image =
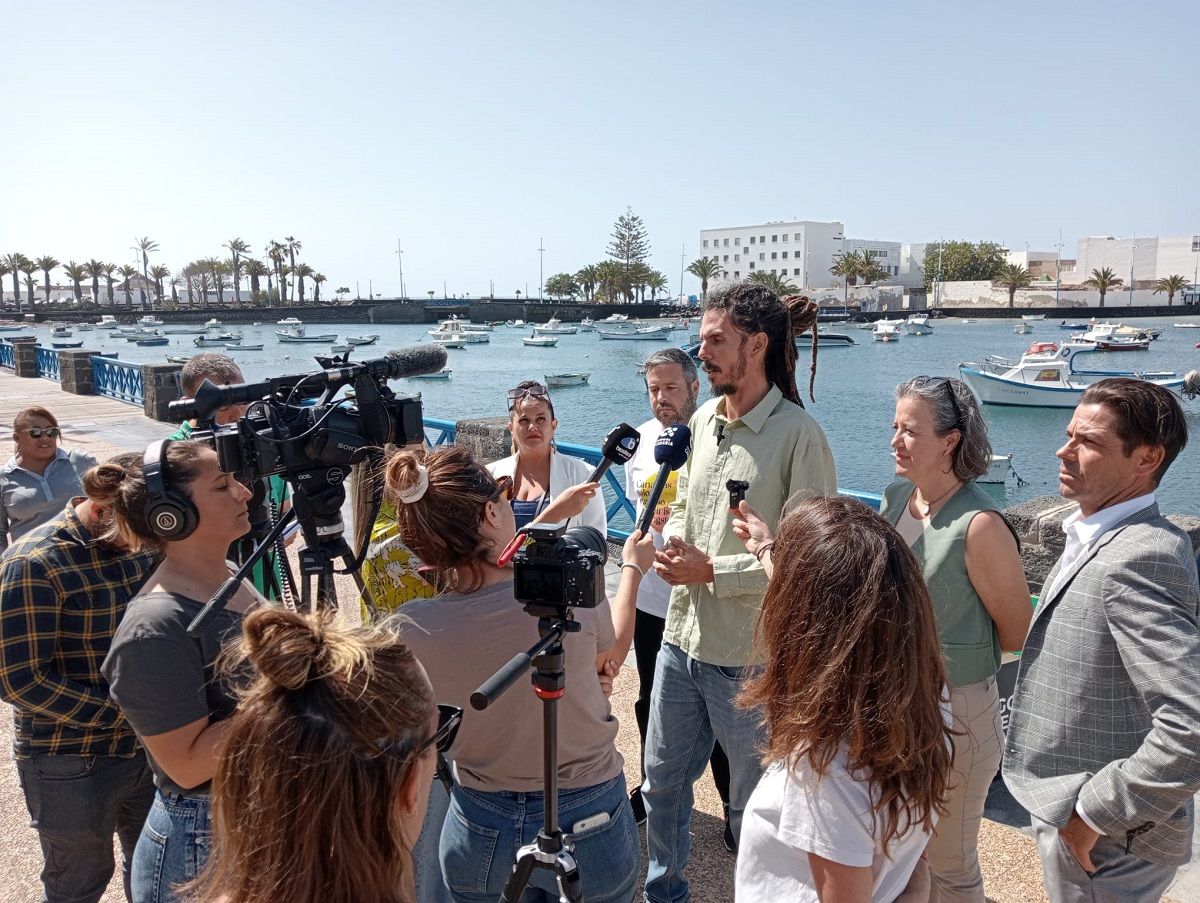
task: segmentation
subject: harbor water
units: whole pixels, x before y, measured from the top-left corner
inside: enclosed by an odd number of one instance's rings
[[[825,429],[834,453],[841,488],[880,493],[893,476],[889,445],[896,384],[915,375],[957,375],[957,364],[996,354],[1015,360],[1032,341],[1061,341],[1071,335],[1052,320],[1034,322],[1032,334],[1013,334],[1014,320],[961,321],[935,320],[932,336],[905,336],[896,343],[873,343],[870,332],[832,323],[827,330],[852,335],[856,346],[819,348],[814,403],[807,398],[809,348],[801,348],[798,378],[807,408]],[[623,421],[636,425],[649,416],[644,380],[637,367],[654,349],[687,342],[688,331],[673,331],[670,341],[603,341],[595,332],[560,336],[556,348],[523,346],[530,331],[497,326],[488,343],[447,350],[451,380],[397,380],[392,387],[398,392],[422,394],[426,416],[453,420],[505,415],[505,390],[526,379],[544,380],[548,374],[582,371],[591,374],[586,385],[551,390],[561,439],[597,447],[610,427]],[[1003,505],[1057,492],[1057,462],[1053,452],[1061,445],[1070,410],[988,407],[984,409],[995,454],[1012,454],[1016,476],[991,490]],[[1200,329],[1174,329],[1172,323],[1200,323],[1198,316],[1151,320],[1123,319],[1115,308],[1111,321],[1163,330],[1149,351],[1087,354],[1076,363],[1079,370],[1200,370]],[[325,345],[279,344],[273,322],[257,326],[229,326],[243,334],[244,344],[264,344],[263,351],[233,352],[247,380],[310,372],[316,368],[312,354],[329,352]],[[1158,493],[1164,512],[1200,514],[1200,399],[1183,403],[1194,435]],[[426,325],[312,324],[309,332],[336,332],[341,342],[349,335],[379,333],[378,343],[352,350],[351,360],[369,360],[395,348],[428,341]],[[197,353],[192,336],[171,336],[166,347],[140,347],[104,330],[75,334],[86,348],[134,362],[161,362],[165,356]],[[24,331],[37,336],[39,344],[50,348],[49,326]],[[707,380],[701,375],[701,399],[709,397]]]

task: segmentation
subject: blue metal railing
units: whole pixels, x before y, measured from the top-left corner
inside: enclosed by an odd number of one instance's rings
[[[0,366],[11,369],[15,369],[14,353],[12,344],[8,342],[0,342]]]
[[[97,355],[92,358],[94,393],[141,406],[144,402],[144,384],[141,366]]]
[[[607,515],[609,523],[608,538],[613,541],[623,543],[628,537],[636,516],[635,506],[625,493],[623,484],[610,469],[605,475],[603,487],[607,503]],[[423,422],[428,439],[431,432],[436,436],[429,441],[433,447],[456,441],[456,421],[425,417]],[[593,465],[598,464],[602,459],[601,449],[567,442],[556,442],[558,450],[565,454],[580,458]],[[882,499],[881,494],[839,489],[840,495],[857,499],[878,512]],[[614,520],[620,523],[614,527]]]
[[[36,346],[35,351],[38,375],[41,377],[61,382],[58,352],[53,349]]]

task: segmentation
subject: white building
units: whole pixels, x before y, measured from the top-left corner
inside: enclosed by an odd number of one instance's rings
[[[1200,235],[1164,237],[1142,237],[1123,239],[1105,235],[1078,239],[1076,259],[1073,269],[1062,271],[1062,282],[1078,284],[1089,278],[1093,270],[1109,267],[1128,285],[1131,272],[1135,288],[1150,287],[1153,282],[1172,275],[1183,275],[1196,284],[1200,275]]]
[[[787,278],[799,287],[807,288],[840,285],[841,279],[830,274],[830,270],[840,254],[861,250],[876,259],[887,274],[886,282],[901,283],[905,264],[905,248],[910,247],[897,242],[845,238],[842,222],[778,221],[755,225],[700,230],[700,255],[720,264],[725,274],[713,282],[743,280],[756,271],[766,271]],[[915,284],[921,284],[919,275]]]

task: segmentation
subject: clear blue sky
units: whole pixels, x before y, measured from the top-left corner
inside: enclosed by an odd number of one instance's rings
[[[0,251],[131,263],[133,239],[148,234],[162,246],[157,260],[175,269],[239,235],[260,253],[268,239],[292,234],[303,241],[303,258],[336,285],[394,294],[400,289],[395,244],[402,242],[407,292],[487,293],[537,290],[539,237],[544,237],[546,276],[601,259],[613,222],[628,204],[644,218],[652,240],[652,262],[678,291],[681,244],[695,258],[698,229],[792,218],[844,221],[848,236],[905,241],[968,238],[1050,250],[1062,229],[1068,257],[1079,235],[1200,233],[1200,83],[1194,63],[1200,43],[1200,4],[1186,0],[1127,2],[677,2],[225,2],[46,0],[6,4],[1,52]]]

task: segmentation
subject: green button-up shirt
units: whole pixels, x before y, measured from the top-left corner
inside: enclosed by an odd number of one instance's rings
[[[721,666],[742,666],[756,663],[752,635],[767,583],[763,567],[732,532],[726,480],[748,480],[747,501],[774,530],[788,501],[836,494],[835,464],[826,438],[819,424],[801,407],[785,399],[774,385],[757,405],[740,418],[730,421],[724,415],[724,397],[705,403],[690,419],[693,448],[688,463],[687,498],[677,499],[663,534],[694,544],[713,560],[713,583],[673,587],[664,638],[697,660]]]

